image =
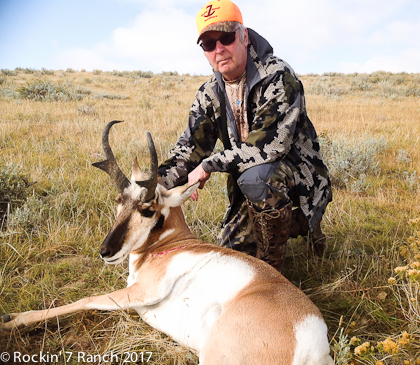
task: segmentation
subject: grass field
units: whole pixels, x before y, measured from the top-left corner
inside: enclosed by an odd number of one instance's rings
[[[115,190],[106,175],[90,165],[102,159],[101,134],[106,123],[112,120],[125,120],[111,132],[111,143],[122,170],[129,174],[133,157],[137,154],[141,167],[147,169],[149,162],[145,131],[151,130],[161,162],[186,126],[187,115],[196,90],[207,78],[173,73],[155,74],[144,72],[61,71],[17,69],[0,71],[0,313],[6,313],[48,308],[69,303],[84,297],[108,292],[125,287],[129,263],[107,267],[99,257],[99,247],[113,222]],[[336,364],[420,364],[420,308],[418,295],[420,276],[420,200],[420,74],[396,74],[378,72],[370,74],[344,74],[303,75],[308,113],[320,136],[324,156],[332,174],[334,199],[323,218],[323,229],[327,236],[328,249],[322,259],[316,259],[307,252],[305,243],[298,239],[289,242],[285,275],[309,296],[320,309],[327,322]],[[92,356],[84,362],[100,363],[93,356],[114,353],[122,360],[129,359],[151,364],[198,364],[197,358],[162,334],[141,322],[138,316],[124,312],[112,313],[96,311],[76,314],[9,333],[0,333],[0,350],[25,354],[51,354],[46,363],[66,363],[65,354],[74,354],[67,363],[77,364],[77,352]],[[183,206],[191,229],[201,239],[214,243],[227,203],[224,174],[213,174],[197,202],[187,201]]]

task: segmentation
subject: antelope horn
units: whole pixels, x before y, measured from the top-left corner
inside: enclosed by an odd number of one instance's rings
[[[147,192],[145,196],[144,201],[150,201],[154,197],[157,184],[158,159],[154,143],[151,135],[149,131],[147,131],[147,135],[150,157],[151,163],[149,171],[150,171],[150,176],[148,180],[140,181],[135,181],[138,185],[146,188]]]
[[[98,168],[108,173],[112,181],[115,182],[120,192],[130,185],[130,182],[121,170],[118,165],[116,161],[113,153],[110,146],[109,141],[109,132],[111,128],[114,124],[122,122],[123,121],[110,121],[105,127],[102,136],[102,141],[103,149],[105,154],[106,160],[92,164],[93,166]]]

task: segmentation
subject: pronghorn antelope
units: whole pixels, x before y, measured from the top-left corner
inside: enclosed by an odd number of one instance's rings
[[[100,248],[100,255],[107,264],[118,264],[129,255],[129,267],[128,286],[124,289],[103,295],[85,298],[71,304],[51,309],[4,315],[2,327],[7,330],[41,321],[54,317],[82,310],[104,310],[135,309],[144,321],[198,354],[201,365],[242,365],[249,364],[328,365],[334,363],[330,356],[326,325],[317,307],[298,289],[268,264],[239,252],[204,243],[193,236],[186,223],[180,206],[197,188],[199,183],[189,187],[179,187],[167,190],[157,183],[157,155],[149,132],[148,138],[151,161],[151,176],[146,180],[135,158],[133,166],[131,180],[127,179],[118,166],[109,144],[108,136],[110,129],[118,121],[112,121],[105,127],[102,138],[106,160],[93,165],[108,173],[119,189],[116,220]]]

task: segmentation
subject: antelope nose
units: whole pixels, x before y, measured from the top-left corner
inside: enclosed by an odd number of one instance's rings
[[[102,247],[101,245],[100,250],[100,254],[101,258],[105,258],[111,256],[111,253],[109,249],[105,247]]]

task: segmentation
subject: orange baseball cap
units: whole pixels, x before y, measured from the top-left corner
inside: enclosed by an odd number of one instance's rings
[[[203,33],[213,30],[217,31],[230,32],[234,30],[238,22],[243,24],[243,21],[241,13],[238,7],[234,3],[229,0],[211,0],[199,12],[196,18],[196,22],[199,35],[197,42],[198,43]]]

